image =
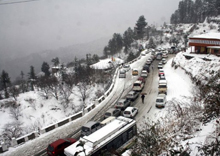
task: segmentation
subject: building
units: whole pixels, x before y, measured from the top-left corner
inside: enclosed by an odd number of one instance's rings
[[[204,54],[212,54],[220,56],[220,33],[203,33],[205,34],[198,35],[191,37],[189,37],[189,46],[192,47],[194,46],[195,47],[195,51],[194,51],[195,53]]]

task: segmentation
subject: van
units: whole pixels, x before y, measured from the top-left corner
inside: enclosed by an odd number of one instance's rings
[[[89,121],[89,122],[82,126],[81,131],[82,131],[81,134],[82,138],[84,136],[87,136],[94,132],[100,128],[101,128],[101,126],[99,122],[93,121]]]
[[[165,107],[166,101],[166,95],[164,94],[158,94],[157,98],[156,99],[156,107]]]
[[[144,83],[141,81],[138,80],[134,82],[133,85],[133,89],[131,90],[136,91],[142,91],[142,90],[144,87]]]
[[[100,122],[101,126],[103,126],[111,122],[117,118],[114,116],[109,116],[109,117]]]

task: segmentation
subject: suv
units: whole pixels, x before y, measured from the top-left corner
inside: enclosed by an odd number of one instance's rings
[[[119,78],[126,78],[126,71],[124,70],[120,70],[119,74]]]
[[[53,156],[64,155],[64,149],[72,144],[76,142],[76,140],[72,138],[67,138],[65,139],[59,139],[52,143],[48,145],[47,150],[46,148],[47,153],[49,156]]]
[[[121,115],[121,110],[115,108],[111,108],[107,110],[104,116],[104,118],[109,118],[107,117],[113,116],[117,117]]]
[[[130,106],[131,102],[130,100],[126,99],[121,99],[116,103],[115,108],[117,108],[123,110],[129,106]]]
[[[94,121],[90,121],[87,123],[83,126],[82,125],[81,131],[82,129],[81,136],[87,136],[94,132],[100,128],[101,128],[101,126],[99,122]]]
[[[133,118],[138,114],[138,108],[134,107],[127,107],[123,113],[123,115],[124,117]]]
[[[130,91],[127,95],[126,98],[129,100],[133,101],[137,99],[139,95],[139,92],[134,91]]]
[[[157,98],[156,99],[156,107],[165,107],[166,101],[166,95],[164,94],[158,94]]]

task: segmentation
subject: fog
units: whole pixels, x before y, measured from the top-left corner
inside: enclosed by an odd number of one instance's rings
[[[40,66],[43,61],[50,61],[52,57],[61,56],[72,59],[76,55],[86,56],[84,55],[89,52],[100,54],[107,43],[114,33],[118,33],[123,34],[128,27],[134,28],[139,16],[144,15],[149,25],[154,24],[158,26],[165,22],[169,23],[171,14],[178,8],[178,4],[180,0],[0,0],[0,70],[6,70],[11,77],[16,77],[22,69],[26,74],[28,71],[31,64],[40,71]],[[78,47],[74,47],[73,45],[90,42],[90,47],[89,44],[78,45]],[[42,52],[47,50],[47,55],[43,57]],[[28,58],[27,54],[32,54]],[[56,54],[51,52],[56,51]]]
[[[27,53],[36,52],[47,49],[55,49],[59,47],[63,47],[79,43],[84,43],[104,37],[112,36],[113,33],[122,33],[129,27],[133,28],[139,16],[144,15],[148,23],[160,25],[164,22],[169,22],[171,14],[178,8],[178,4],[180,0],[40,0],[20,3],[4,4],[6,2],[17,2],[23,0],[0,0],[0,19],[1,23],[0,30],[0,52],[3,53],[17,52],[15,53],[23,52]]]

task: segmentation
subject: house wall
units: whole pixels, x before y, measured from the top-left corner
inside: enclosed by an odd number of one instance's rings
[[[209,46],[220,46],[220,40],[215,39],[211,39],[195,38],[190,38],[189,42],[189,46],[193,46],[195,47],[195,51],[196,53],[205,54],[220,54],[220,50],[218,49],[211,49],[206,47]]]

